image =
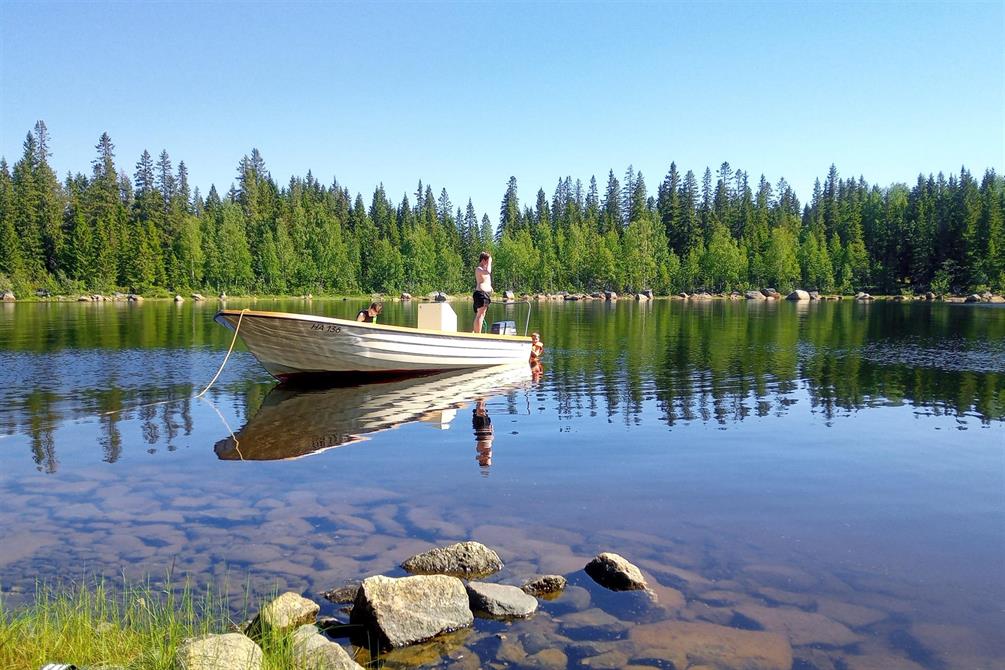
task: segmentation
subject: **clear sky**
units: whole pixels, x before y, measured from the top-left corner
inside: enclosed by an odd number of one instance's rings
[[[621,179],[629,163],[644,174],[651,194],[672,162],[699,175],[725,161],[757,177],[787,178],[804,201],[833,161],[843,176],[863,176],[872,183],[913,182],[919,172],[1003,169],[1005,106],[1005,15],[1002,2],[902,3],[455,3],[53,3],[0,1],[0,151],[12,165],[21,155],[24,136],[40,118],[49,126],[56,172],[89,171],[98,137],[107,130],[117,147],[117,161],[131,176],[143,148],[187,162],[193,186],[230,188],[240,158],[257,146],[278,183],[311,170],[325,184],[335,178],[368,200],[381,180],[395,202],[419,181],[447,188],[455,207],[473,199],[479,214],[487,210],[495,222],[508,176],[518,178],[521,201],[532,203],[539,186],[550,196],[559,177],[598,178],[602,188],[609,168]]]

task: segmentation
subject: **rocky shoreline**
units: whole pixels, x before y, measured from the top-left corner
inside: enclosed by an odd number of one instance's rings
[[[262,644],[286,636],[291,642],[295,670],[358,670],[379,658],[384,667],[406,667],[447,654],[450,669],[525,667],[557,670],[568,667],[570,651],[575,651],[581,667],[602,669],[675,667],[748,668],[752,670],[788,670],[793,664],[793,649],[783,634],[758,630],[744,630],[709,622],[659,619],[631,626],[596,607],[573,610],[560,618],[563,632],[593,631],[609,641],[579,642],[557,630],[512,638],[505,633],[495,633],[495,659],[486,665],[474,654],[459,653],[451,638],[479,625],[478,621],[512,622],[532,617],[538,609],[538,598],[553,600],[562,597],[569,581],[559,574],[530,577],[520,586],[480,581],[504,568],[498,554],[484,545],[470,541],[439,547],[404,560],[401,568],[418,574],[401,577],[377,575],[324,592],[323,597],[343,607],[348,623],[333,617],[318,617],[321,605],[290,591],[268,602],[253,620],[228,633],[206,635],[184,641],[174,661],[177,670],[262,670]],[[639,568],[618,554],[603,551],[582,568],[595,583],[613,593],[637,592],[632,607],[648,606],[662,615],[679,611],[685,597],[673,588],[650,584]],[[343,637],[367,652],[354,659],[337,640]]]
[[[622,296],[613,291],[537,293],[516,295],[513,291],[500,292],[500,301],[504,304],[533,301],[540,302],[581,302],[594,301],[615,302],[622,298],[642,302],[665,299],[701,302],[707,300],[761,301],[766,300],[811,301],[837,301],[846,300],[865,301],[973,303],[1005,303],[1005,296],[989,292],[951,295],[937,295],[933,292],[895,295],[873,295],[860,291],[854,294],[829,294],[798,289],[784,294],[770,287],[739,292],[708,292],[704,291],[686,292],[663,296],[654,294],[651,289]],[[207,302],[207,298],[199,293],[191,293],[187,299],[182,294],[146,296],[140,294],[115,292],[110,294],[93,293],[76,295],[53,295],[46,292],[25,298],[17,298],[11,290],[0,291],[0,303],[25,302],[64,302],[97,303],[114,302],[141,303],[146,300],[159,301],[170,301],[181,304],[190,299],[194,302]],[[413,296],[405,291],[399,295],[317,296],[321,300],[343,301],[352,300],[381,300],[387,302],[438,301],[464,302],[472,299],[470,294],[448,294],[441,292],[433,292],[423,296]],[[273,295],[229,295],[224,293],[212,297],[213,301],[286,299],[315,300],[312,294],[283,296]]]

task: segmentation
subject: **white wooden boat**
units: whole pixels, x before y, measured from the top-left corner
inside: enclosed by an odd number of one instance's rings
[[[430,330],[360,322],[335,318],[279,312],[227,309],[216,314],[216,321],[233,329],[240,323],[238,335],[269,373],[281,380],[308,375],[390,375],[417,374],[485,367],[529,361],[531,341],[529,337]]]
[[[440,429],[448,428],[457,411],[476,399],[507,393],[529,387],[532,377],[529,365],[522,363],[476,370],[438,373],[433,375],[358,385],[323,388],[308,388],[279,385],[270,392],[254,416],[235,434],[217,442],[214,449],[220,460],[282,460],[299,458],[367,439],[369,434],[420,421]]]

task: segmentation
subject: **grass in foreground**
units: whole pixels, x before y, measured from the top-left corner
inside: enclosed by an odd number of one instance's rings
[[[0,599],[0,668],[7,670],[37,670],[47,663],[70,663],[90,669],[119,668],[130,670],[172,670],[176,650],[186,638],[212,633],[232,632],[234,623],[224,594],[209,590],[197,593],[187,584],[178,589],[156,589],[148,585],[116,584],[113,590],[103,579],[89,583],[51,586],[42,584],[37,586],[32,604],[10,608]],[[289,635],[259,640],[264,653],[264,669],[277,670],[293,667]]]

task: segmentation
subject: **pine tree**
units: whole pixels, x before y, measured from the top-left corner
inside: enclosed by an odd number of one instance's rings
[[[515,176],[511,176],[508,181],[507,188],[501,203],[500,210],[500,220],[499,227],[496,234],[498,240],[508,231],[515,232],[519,229],[520,221],[520,217],[519,202],[517,188],[517,181]]]
[[[600,233],[605,234],[611,231],[619,231],[623,219],[622,215],[621,186],[614,174],[610,169],[608,182],[602,207]]]
[[[658,189],[657,200],[657,208],[670,248],[679,253],[686,247],[686,238],[681,227],[682,221],[680,191],[680,176],[675,163],[671,162],[669,171]]]
[[[13,184],[8,165],[5,159],[0,158],[0,281],[6,281],[6,285],[0,286],[0,290],[6,290],[14,288],[14,283],[22,277],[24,271],[20,245],[14,221],[14,202]]]
[[[25,274],[30,281],[39,282],[45,275],[45,261],[39,213],[43,210],[43,198],[38,180],[38,150],[35,136],[30,133],[25,138],[23,158],[15,164],[12,176],[14,211],[14,225],[20,244],[20,253]]]
[[[35,181],[38,191],[39,199],[36,223],[41,237],[43,263],[46,271],[50,274],[56,274],[64,251],[63,216],[65,198],[58,179],[47,161],[51,156],[49,145],[50,138],[44,121],[39,120],[34,126],[34,135],[36,140]]]

